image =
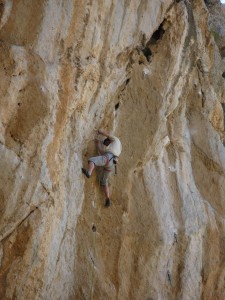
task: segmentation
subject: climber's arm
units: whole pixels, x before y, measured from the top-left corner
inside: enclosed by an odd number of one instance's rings
[[[97,139],[95,139],[96,147],[97,145],[97,150],[100,155],[104,155],[105,153],[104,145],[103,144],[101,140]]]
[[[108,138],[112,141],[114,140],[114,137],[112,136],[107,132],[104,130],[100,129],[99,128],[98,133]]]

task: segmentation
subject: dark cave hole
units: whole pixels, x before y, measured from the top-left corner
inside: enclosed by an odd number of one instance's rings
[[[162,37],[165,32],[165,30],[163,28],[163,23],[165,22],[162,22],[159,27],[153,34],[149,42],[152,44],[156,42],[157,41],[162,38]]]
[[[119,101],[115,106],[115,110],[119,110],[118,109],[120,105]]]
[[[147,42],[145,48],[141,50],[149,63],[152,55],[152,52],[150,48],[152,45],[156,44],[156,42],[162,38],[165,32],[164,27],[163,29],[164,22],[164,20],[160,25],[158,29],[154,32],[149,41]]]
[[[150,50],[149,46],[146,46],[142,51],[148,62],[149,62],[152,55],[152,51]]]
[[[129,83],[130,79],[129,77],[126,81],[126,85]]]

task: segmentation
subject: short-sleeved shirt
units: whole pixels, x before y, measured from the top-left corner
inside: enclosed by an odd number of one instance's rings
[[[120,156],[122,150],[122,146],[120,141],[117,137],[113,136],[109,136],[109,138],[112,142],[106,147],[106,152],[110,152],[114,154],[115,156],[119,157],[119,154]]]

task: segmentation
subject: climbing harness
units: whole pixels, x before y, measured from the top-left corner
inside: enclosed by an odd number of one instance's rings
[[[104,155],[106,159],[106,163],[104,168],[107,172],[111,172],[111,169],[108,168],[109,163],[113,157],[110,159],[109,158],[107,154]]]
[[[109,168],[108,167],[109,163],[113,158],[113,163],[115,166],[115,175],[117,175],[117,161],[118,157],[114,155],[109,159],[108,155],[106,153],[105,155],[106,161],[105,168],[104,166],[105,171],[109,172],[113,171]]]

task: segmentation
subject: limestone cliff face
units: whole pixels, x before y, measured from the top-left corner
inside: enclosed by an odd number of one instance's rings
[[[222,75],[225,69],[213,36],[208,27],[208,9],[204,0],[131,0],[88,1],[60,0],[56,1],[4,0],[0,2],[0,156],[0,239],[0,299],[149,299],[225,299],[225,171],[224,120],[223,109],[225,84]],[[112,205],[107,210],[104,206],[104,196],[99,186],[97,172],[88,180],[81,175],[81,166],[87,166],[87,158],[96,154],[94,140],[97,128],[105,128],[120,138],[123,146],[117,176],[112,175],[110,183]]]
[[[220,51],[222,57],[225,58],[225,4],[223,4],[218,0],[206,0],[206,4],[209,11],[210,12],[209,17],[209,27],[213,35]]]

